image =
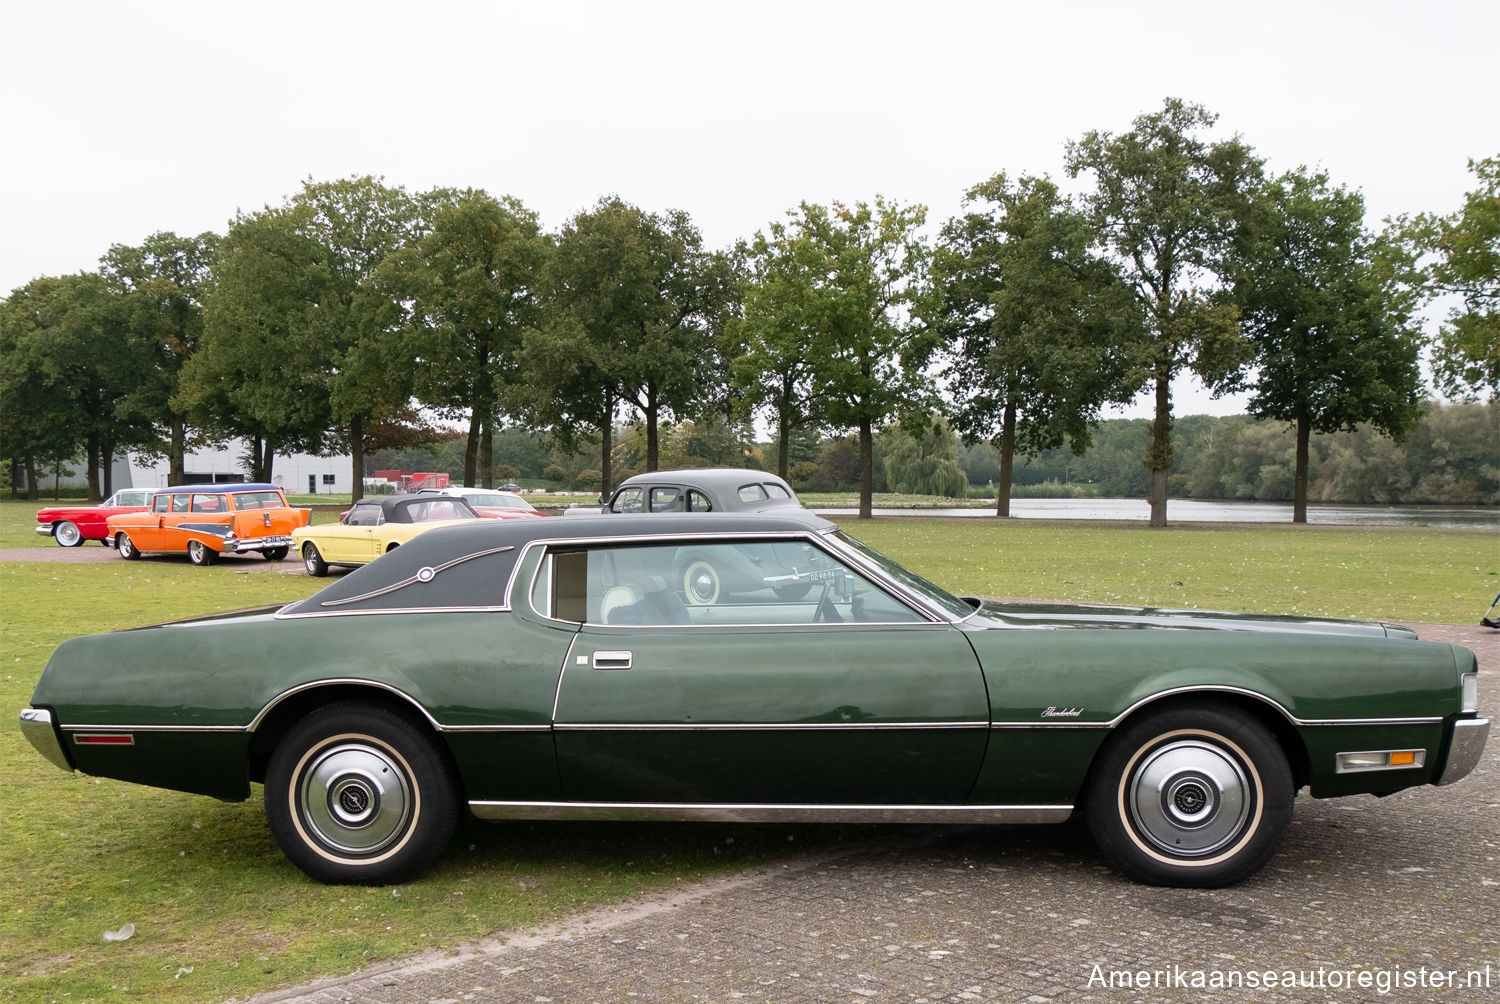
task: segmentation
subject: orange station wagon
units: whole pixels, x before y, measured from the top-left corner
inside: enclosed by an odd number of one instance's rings
[[[124,559],[133,560],[148,552],[185,552],[194,565],[212,565],[220,555],[257,551],[267,560],[280,561],[289,554],[292,530],[308,524],[311,510],[289,507],[279,486],[270,484],[238,483],[170,487],[153,493],[150,510],[108,517],[108,539]]]

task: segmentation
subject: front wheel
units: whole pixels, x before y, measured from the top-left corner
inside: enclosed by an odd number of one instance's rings
[[[124,560],[138,560],[141,556],[141,552],[137,549],[128,535],[124,533],[116,535],[115,544],[118,553]]]
[[[214,564],[218,557],[218,553],[199,540],[190,540],[187,546],[188,557],[192,564],[199,566],[208,566]]]
[[[309,575],[317,577],[327,576],[328,566],[322,557],[316,545],[311,542],[306,542],[301,550],[305,569]]]
[[[71,521],[64,520],[54,524],[53,533],[54,538],[59,545],[65,547],[77,547],[84,543],[83,535],[77,525]]]
[[[453,766],[428,733],[391,709],[358,703],[343,703],[320,709],[299,722],[276,748],[269,762],[264,789],[269,827],[286,856],[312,878],[329,883],[386,883],[399,881],[429,865],[447,844],[457,824],[460,789]]]
[[[1085,802],[1088,825],[1102,853],[1116,866],[1139,881],[1168,886],[1213,888],[1236,883],[1258,870],[1273,853],[1290,822],[1295,791],[1286,756],[1268,730],[1252,718],[1220,708],[1182,707],[1149,715],[1129,725],[1105,745],[1086,785]]]

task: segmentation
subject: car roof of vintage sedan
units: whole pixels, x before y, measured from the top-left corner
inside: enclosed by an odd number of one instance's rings
[[[763,533],[828,533],[837,525],[804,509],[788,508],[765,514],[740,512],[648,514],[626,520],[599,515],[523,520],[479,520],[433,528],[374,561],[347,574],[310,597],[283,608],[282,614],[296,614],[452,607],[503,606],[506,598],[502,594],[518,556],[534,541],[586,542],[714,536],[730,538]]]
[[[624,480],[619,487],[653,484],[673,485],[684,484],[719,490],[732,490],[749,483],[774,483],[791,491],[790,485],[774,473],[752,469],[738,468],[696,468],[665,470],[638,474]]]

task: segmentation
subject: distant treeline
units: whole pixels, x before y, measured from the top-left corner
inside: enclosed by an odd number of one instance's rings
[[[1403,442],[1397,443],[1362,426],[1351,432],[1314,435],[1310,448],[1309,499],[1320,502],[1411,504],[1500,505],[1500,406],[1493,400],[1487,404],[1426,404],[1423,419]],[[1223,500],[1284,501],[1292,499],[1296,440],[1289,425],[1240,416],[1220,417],[1197,415],[1178,418],[1174,424],[1174,468],[1169,482],[1172,497]],[[1149,473],[1140,463],[1141,445],[1150,434],[1148,420],[1109,420],[1094,429],[1093,446],[1080,457],[1065,449],[1045,451],[1030,463],[1016,465],[1017,495],[1036,495],[1026,487],[1050,483],[1073,494],[1107,497],[1146,497]],[[964,450],[961,462],[972,484],[984,485],[999,472],[994,449],[982,444]]]
[[[1487,403],[1426,404],[1422,420],[1401,444],[1363,427],[1351,432],[1314,436],[1311,445],[1310,498],[1320,502],[1414,504],[1500,505],[1500,400]],[[1292,498],[1295,438],[1288,425],[1240,416],[1218,417],[1196,415],[1179,418],[1173,426],[1175,465],[1170,481],[1172,497],[1283,502]],[[1140,461],[1150,422],[1117,418],[1100,423],[1093,431],[1093,445],[1080,456],[1065,448],[1047,451],[1015,468],[1015,496],[1147,497],[1149,472]],[[999,453],[991,444],[962,445],[940,420],[935,434],[924,437],[914,452],[909,434],[890,426],[875,437],[876,491],[914,490],[902,468],[954,466],[965,478],[924,493],[992,497],[999,470]],[[493,460],[497,473],[531,486],[567,490],[598,490],[600,475],[595,449],[572,455],[549,449],[539,437],[514,428],[496,433]],[[749,425],[707,421],[678,423],[661,433],[662,467],[711,466],[775,466],[775,445],[757,442]],[[859,480],[857,444],[852,436],[824,438],[803,436],[792,443],[791,481],[801,491],[855,491]],[[464,468],[464,436],[373,455],[376,467],[445,472],[457,478]],[[614,462],[621,477],[646,469],[644,435],[639,425],[619,427],[615,436]]]

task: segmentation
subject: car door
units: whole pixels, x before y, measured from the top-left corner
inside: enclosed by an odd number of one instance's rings
[[[570,800],[607,803],[813,804],[873,806],[963,803],[974,783],[988,736],[988,701],[977,659],[961,632],[920,613],[829,555],[811,589],[793,601],[778,595],[772,587],[725,589],[710,603],[687,603],[680,562],[744,561],[746,554],[770,565],[776,541],[755,541],[594,547],[559,557],[557,580],[562,613],[582,622],[559,685],[554,727],[563,789]]]
[[[374,536],[377,528],[383,523],[383,511],[379,502],[359,502],[352,507],[341,526],[329,529],[328,546],[325,560],[332,563],[362,564],[371,561],[376,555]]]

